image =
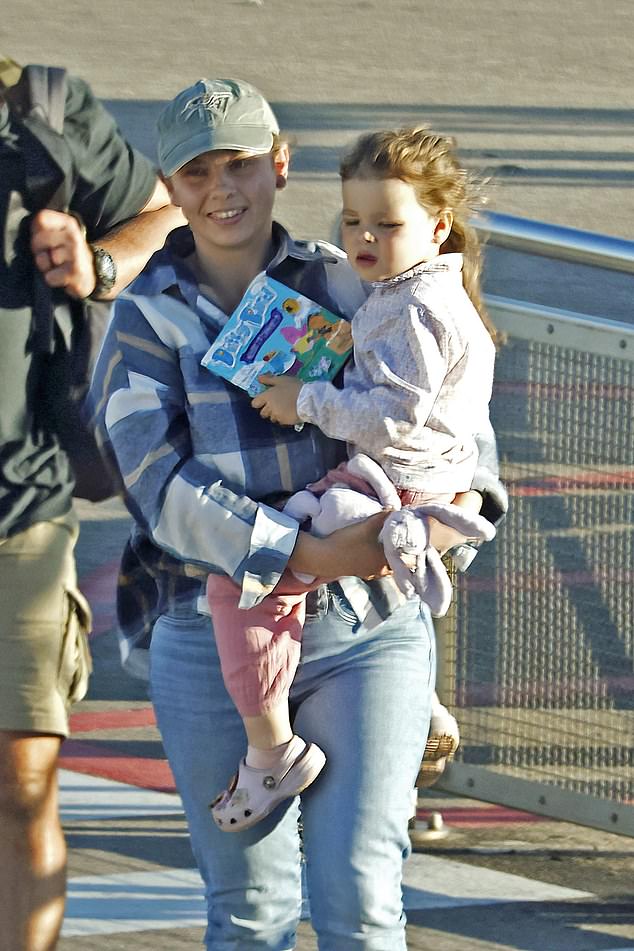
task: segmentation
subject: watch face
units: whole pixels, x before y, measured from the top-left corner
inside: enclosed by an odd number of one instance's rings
[[[116,281],[117,272],[115,263],[110,253],[103,249],[99,248],[93,248],[94,256],[94,264],[98,288],[102,291],[106,291],[112,288]]]

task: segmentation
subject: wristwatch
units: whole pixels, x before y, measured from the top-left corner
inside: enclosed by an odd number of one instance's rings
[[[110,253],[105,249],[90,243],[90,247],[93,253],[93,260],[96,279],[96,284],[90,296],[92,298],[98,298],[110,291],[116,282],[117,274],[117,269],[116,264]]]

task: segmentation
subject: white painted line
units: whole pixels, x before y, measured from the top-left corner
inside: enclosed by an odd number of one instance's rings
[[[86,876],[70,879],[62,937],[89,936],[206,925],[206,919],[201,880],[196,869],[153,872],[136,872],[97,876]]]
[[[594,897],[592,893],[584,892],[489,869],[435,856],[416,853],[405,863],[404,884],[404,901],[406,909],[421,910],[436,908],[534,901],[562,901]]]
[[[183,813],[181,801],[177,795],[152,791],[97,777],[64,770],[59,770],[60,790],[60,809],[62,821],[69,821],[168,815]]]
[[[109,934],[206,925],[206,915],[198,871],[176,869],[78,877],[70,880],[66,916],[63,932],[64,937]],[[520,901],[560,901],[593,897],[590,893],[575,890],[479,867],[474,875],[474,866],[439,857],[415,853],[406,864],[404,878],[404,902],[407,911],[495,904]],[[97,777],[60,770],[60,796],[62,819],[68,821],[183,814],[179,796],[145,790]],[[305,901],[304,916],[308,918],[309,910]],[[612,951],[634,951],[633,947]]]
[[[121,873],[111,875],[78,877],[70,880],[65,922],[62,934],[66,937],[108,934],[206,925],[206,916],[202,893],[202,886],[197,870],[181,870]],[[405,865],[404,901],[407,911],[495,904],[520,901],[557,901],[594,897],[587,893],[478,867],[475,875],[473,866],[429,855],[414,854]]]

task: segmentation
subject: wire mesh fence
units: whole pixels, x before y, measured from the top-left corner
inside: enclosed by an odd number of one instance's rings
[[[485,546],[467,574],[459,578],[454,623],[445,625],[441,688],[443,700],[454,709],[461,725],[462,747],[455,761],[483,766],[498,774],[556,786],[586,795],[628,802],[634,797],[634,359],[599,355],[577,342],[574,347],[516,338],[512,333],[498,358],[492,416],[498,438],[503,477],[510,493],[510,512],[493,545]]]

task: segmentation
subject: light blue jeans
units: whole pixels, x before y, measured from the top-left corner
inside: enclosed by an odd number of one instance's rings
[[[312,922],[321,951],[403,951],[406,947],[401,888],[402,865],[409,852],[408,820],[411,810],[411,793],[426,741],[435,668],[433,629],[426,607],[410,601],[370,634],[359,635],[349,603],[335,589],[329,591],[328,609],[306,624],[302,646],[302,660],[290,694],[295,732],[319,744],[327,754],[327,765],[317,781],[300,798]],[[223,685],[210,620],[194,614],[190,617],[161,616],[154,629],[151,651],[151,690],[159,728],[186,812],[194,854],[205,884],[208,911],[206,947],[215,951],[286,951],[294,946],[301,905],[301,872],[298,830],[298,801],[287,802],[251,830],[233,834],[220,831],[211,819],[207,804],[228,782],[247,746],[242,723]]]

